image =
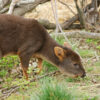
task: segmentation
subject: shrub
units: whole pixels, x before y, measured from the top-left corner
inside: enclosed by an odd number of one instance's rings
[[[4,56],[1,60],[0,58],[0,77],[3,77],[7,75],[8,71],[12,69],[13,66],[17,66],[19,64],[19,60],[17,56],[9,56],[5,57]]]

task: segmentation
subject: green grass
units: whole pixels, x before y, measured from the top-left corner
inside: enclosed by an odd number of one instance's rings
[[[72,78],[68,77],[67,79],[66,77],[66,82],[75,82],[80,81],[80,78]]]
[[[0,59],[0,77],[5,77],[8,73],[13,67],[18,65],[19,63],[19,58],[16,56],[5,56],[7,57],[2,57],[4,58]]]
[[[94,39],[86,39],[86,43],[94,43],[96,45],[99,41],[100,43],[100,40]]]
[[[57,67],[52,65],[52,64],[49,63],[45,61],[43,63],[43,72],[51,72],[57,70]]]
[[[86,93],[82,92],[79,91],[77,87],[79,86],[77,85],[72,86],[74,87],[70,87],[66,84],[69,84],[67,83],[63,80],[62,82],[58,83],[56,79],[51,79],[45,78],[47,79],[43,79],[40,83],[40,87],[38,87],[38,90],[32,93],[31,92],[30,100],[90,100],[88,99],[93,100],[98,100],[98,98],[99,97],[95,96],[91,98],[88,94],[86,91]]]
[[[94,51],[92,50],[86,50],[88,49],[84,50],[81,49],[79,50],[78,51],[80,55],[80,56],[85,57],[93,57],[94,55]]]
[[[79,91],[79,86],[77,85],[73,85],[73,87],[68,86],[68,83],[63,80],[62,82],[58,82],[56,78],[52,77],[53,78],[49,77],[45,77],[47,78],[44,78],[39,81],[35,83],[34,82],[30,84],[33,84],[29,86],[26,87],[28,88],[26,88],[22,86],[20,87],[23,87],[19,89],[18,94],[13,94],[8,98],[6,99],[9,100],[24,100],[22,99],[27,100],[99,100],[97,96],[91,97],[89,96],[88,92],[84,93],[86,92]],[[73,82],[75,83],[74,80]]]
[[[74,98],[72,94],[67,90],[66,91],[65,87],[61,86],[63,85],[52,83],[53,82],[48,82],[46,81],[44,85],[43,83],[42,89],[41,87],[40,92],[36,93],[35,95],[31,95],[31,96],[30,100],[74,100]]]
[[[12,75],[11,75],[8,77],[6,77],[8,73],[8,71],[18,64],[19,64],[19,60],[17,56],[7,56],[0,60],[0,77],[4,78],[4,80],[3,84],[0,84],[1,85],[5,88],[10,87],[15,85],[19,85],[20,87],[17,93],[11,95],[7,100],[99,100],[95,95],[96,95],[98,96],[98,92],[97,90],[97,94],[96,93],[95,90],[99,88],[94,88],[95,91],[92,92],[94,92],[95,96],[91,94],[91,90],[90,88],[86,89],[80,90],[82,86],[89,86],[93,84],[92,79],[92,77],[90,76],[85,77],[84,79],[80,78],[75,79],[71,78],[66,78],[62,76],[58,75],[58,76],[48,76],[43,78],[38,81],[30,83],[23,78],[19,79],[20,78],[13,79]],[[89,73],[97,74],[100,73],[99,68],[100,70],[100,62],[95,62],[91,60],[86,63],[86,72]],[[90,58],[95,56],[94,51],[94,50],[90,48],[89,50],[87,49],[77,49],[80,54],[84,60],[86,57],[86,60]],[[49,62],[44,61],[43,64],[43,69],[41,74],[39,75],[47,73],[57,70],[59,70],[56,67],[51,64],[47,63]],[[86,42],[88,45],[92,44],[96,46],[97,49],[100,49],[100,46],[98,45],[98,41],[90,39],[87,39]],[[63,45],[63,42],[66,41],[62,38],[56,38],[56,40],[59,44]],[[99,84],[100,82],[100,77],[95,77],[95,75],[93,79],[95,79]],[[77,44],[73,46],[73,50],[77,48]],[[30,68],[29,73],[29,75],[32,70]],[[26,86],[24,84],[30,84]],[[53,79],[54,77],[55,79],[55,80]],[[35,77],[30,77],[33,78]],[[99,53],[98,51],[97,53]]]

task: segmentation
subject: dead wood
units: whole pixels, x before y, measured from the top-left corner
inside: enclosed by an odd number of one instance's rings
[[[10,88],[5,88],[1,90],[0,91],[2,94],[1,96],[0,94],[0,100],[3,100],[10,96],[11,94],[17,91],[20,87],[20,85],[15,85],[17,86],[8,87]],[[29,83],[26,83],[23,85],[26,86],[30,83],[33,82],[34,82],[43,78],[47,76],[51,76],[57,74],[61,73],[59,72],[61,71],[56,71],[48,73],[47,73],[41,76],[35,77],[34,79],[30,80],[29,79]]]
[[[63,29],[68,29],[72,24],[75,23],[77,20],[79,20],[79,14],[74,15],[72,18],[70,18],[69,20],[66,20],[64,23],[61,24],[61,25]],[[94,2],[94,0],[92,0],[93,1],[84,8],[84,13],[86,13],[87,12],[88,13],[88,10],[90,10],[93,7],[93,2]],[[97,0],[97,7],[99,7],[100,6],[100,0]],[[97,13],[96,13],[97,16]],[[90,20],[90,18],[89,19]],[[86,14],[85,15],[86,15]],[[94,15],[95,16],[95,15]],[[80,17],[81,17],[81,16]]]
[[[12,0],[12,1],[9,8],[8,14],[12,14],[15,6],[20,0]]]
[[[49,22],[49,20],[41,19],[39,19],[38,22],[43,25],[46,29],[56,29],[56,24],[54,23]],[[64,31],[66,29],[77,29],[75,28],[80,29],[81,29],[80,25],[78,24],[74,24],[69,27],[63,27]],[[66,24],[66,23],[65,22],[65,24]]]
[[[92,2],[85,7],[84,10],[85,13],[92,8],[96,8],[95,9],[100,6],[100,0],[92,0]],[[97,1],[97,5],[95,4],[96,2],[94,1]]]
[[[73,38],[84,38],[88,39],[86,38],[96,39],[100,39],[100,33],[92,33],[84,31],[75,31],[71,32],[65,32],[65,34],[61,33],[55,33],[55,35],[62,37],[65,35],[66,37]]]
[[[0,14],[2,14],[8,11],[9,7],[10,6],[8,6],[4,7],[1,11],[0,9]]]
[[[57,1],[64,5],[75,15],[77,14],[65,3],[59,0]]]
[[[13,14],[16,15],[20,15],[20,16],[25,14],[26,12],[30,11],[40,4],[50,1],[51,0],[35,0],[33,3],[25,5],[20,5],[19,7],[15,8]]]
[[[61,26],[63,29],[67,29],[75,22],[79,19],[79,18],[78,14],[74,16],[70,19],[61,24]]]
[[[0,10],[2,10],[6,5],[10,3],[10,0],[0,0]]]
[[[57,26],[53,23],[49,22],[49,20],[41,19],[38,20],[40,24],[41,24],[47,29],[55,29],[56,27]]]
[[[83,28],[87,27],[85,25],[85,19],[83,9],[82,7],[79,7],[78,2],[78,0],[74,0],[78,14],[79,18],[80,24]],[[82,5],[82,4],[81,3],[81,5]]]

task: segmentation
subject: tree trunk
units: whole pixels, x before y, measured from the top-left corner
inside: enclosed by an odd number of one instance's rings
[[[79,7],[78,2],[77,0],[74,0],[77,10],[80,22],[80,23],[83,28],[87,27],[85,25],[85,20],[84,16],[83,9]]]
[[[79,14],[77,14],[68,20],[61,24],[63,29],[68,29],[72,24],[78,20],[79,20]],[[93,6],[93,4],[94,0],[92,0],[92,2],[85,7],[84,10],[84,14],[88,13],[88,9],[89,11]],[[100,0],[97,0],[97,7],[99,7],[100,5]],[[85,22],[89,21],[90,22],[92,22],[91,19],[93,18],[88,18],[88,20]],[[98,16],[97,12],[96,14],[95,12],[94,17],[95,15]],[[93,16],[93,13],[92,14]],[[87,18],[86,16],[85,17]],[[100,19],[99,18],[99,20],[100,20]]]

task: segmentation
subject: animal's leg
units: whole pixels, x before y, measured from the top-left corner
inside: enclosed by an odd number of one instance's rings
[[[38,66],[37,66],[39,69],[38,75],[41,71],[42,69],[42,61],[44,61],[40,58],[38,58]]]
[[[18,51],[18,54],[20,58],[22,70],[23,70],[23,74],[26,78],[28,81],[28,76],[27,72],[29,64],[29,61],[31,57],[39,48],[41,44],[39,43],[41,42],[35,43],[27,42],[24,44],[23,45]],[[34,46],[33,47],[33,45],[34,45]]]
[[[28,80],[28,76],[27,72],[29,64],[30,56],[25,55],[23,56],[18,56],[20,57],[21,65],[23,73],[23,74],[26,78],[26,80]]]

